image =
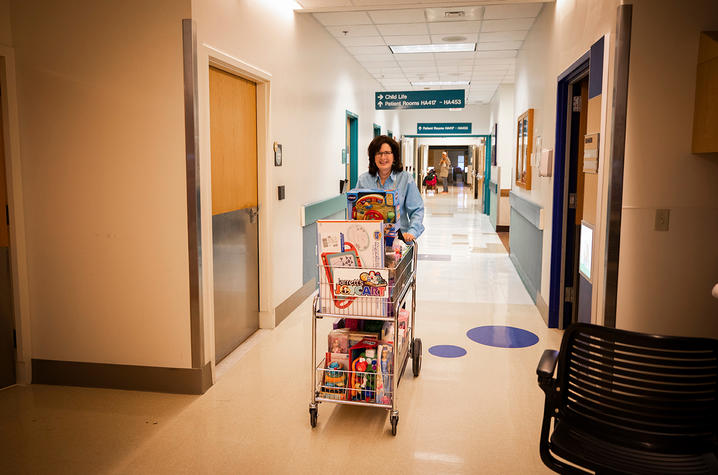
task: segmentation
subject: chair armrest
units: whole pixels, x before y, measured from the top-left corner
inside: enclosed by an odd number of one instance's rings
[[[551,388],[551,383],[556,366],[559,352],[555,350],[545,350],[538,364],[536,372],[538,376],[538,382],[540,387],[545,391]]]

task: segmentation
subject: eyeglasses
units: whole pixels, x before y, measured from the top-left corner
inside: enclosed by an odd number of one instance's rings
[[[375,156],[384,156],[393,155],[393,152],[391,151],[380,151],[375,154]]]

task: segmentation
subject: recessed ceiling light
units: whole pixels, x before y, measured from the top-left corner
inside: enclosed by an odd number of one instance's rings
[[[389,47],[394,54],[421,53],[431,53],[454,52],[472,52],[476,50],[476,43],[455,43],[451,44],[435,44],[413,45],[390,45]]]
[[[471,82],[467,80],[462,81],[423,81],[411,82],[412,86],[417,86],[415,87],[422,86],[468,86]]]

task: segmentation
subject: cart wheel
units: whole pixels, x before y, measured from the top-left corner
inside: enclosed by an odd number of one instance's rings
[[[420,373],[421,368],[422,356],[422,341],[418,338],[414,338],[412,346],[412,365],[413,373],[414,377],[418,377]]]
[[[317,424],[317,419],[318,413],[317,408],[311,408],[309,409],[310,417],[310,423],[312,428],[315,428]]]
[[[396,436],[397,431],[397,427],[399,418],[398,415],[393,415],[390,417],[392,436]]]

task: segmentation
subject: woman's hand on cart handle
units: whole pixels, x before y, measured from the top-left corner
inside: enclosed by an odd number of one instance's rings
[[[409,243],[414,241],[414,235],[410,233],[403,233],[404,242]]]

